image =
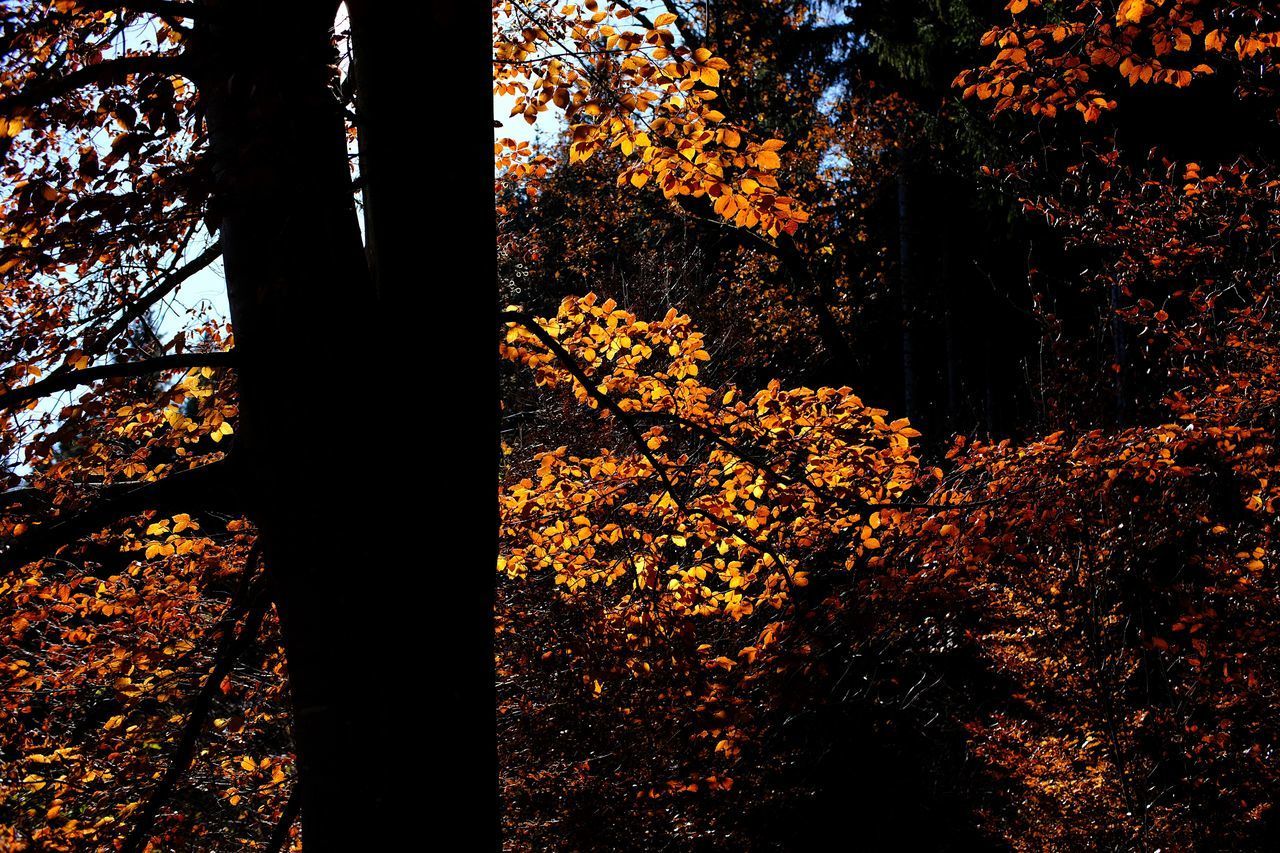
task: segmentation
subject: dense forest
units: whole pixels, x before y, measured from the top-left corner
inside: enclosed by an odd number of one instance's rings
[[[1280,847],[1280,565],[1274,535],[1280,496],[1280,166],[1280,2],[1256,0],[458,0],[265,3],[254,0],[0,0],[0,849],[20,851],[383,851],[433,847],[519,851],[1097,850],[1268,851]]]
[[[1275,165],[1280,4],[1234,0],[921,0],[917,2],[511,2],[494,2],[495,94],[512,108],[496,129],[499,289],[504,311],[498,674],[503,825],[510,850],[880,850],[1271,850],[1279,843],[1276,700],[1280,604],[1273,534],[1277,492],[1277,189]]]

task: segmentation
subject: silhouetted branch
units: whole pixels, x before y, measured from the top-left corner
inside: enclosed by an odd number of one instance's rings
[[[528,329],[548,348],[583,387],[590,396],[607,409],[620,421],[636,445],[639,451],[655,470],[661,479],[666,491],[684,514],[690,516],[699,515],[748,544],[762,554],[767,555],[778,563],[789,586],[792,582],[792,571],[783,559],[746,531],[731,522],[708,513],[700,508],[690,507],[677,493],[664,465],[653,456],[633,418],[612,399],[597,388],[571,353],[530,316],[518,311],[504,311],[498,316],[505,321],[518,323]]]
[[[141,317],[155,304],[197,273],[208,267],[222,255],[220,243],[214,242],[195,258],[180,268],[169,273],[159,280],[129,305],[119,319],[99,335],[95,335],[85,346],[85,351],[91,355],[100,354],[108,343],[124,331],[134,322]]]
[[[200,3],[179,2],[178,0],[93,0],[84,4],[86,8],[97,9],[106,9],[123,8],[130,11],[151,14],[159,17],[194,18],[213,14],[214,10]]]
[[[536,336],[558,359],[583,387],[589,396],[616,416],[636,444],[641,453],[659,475],[667,492],[683,511],[688,515],[689,509],[677,493],[664,465],[653,456],[633,419],[609,396],[599,391],[573,356],[549,333],[531,317],[519,311],[505,311],[500,314],[501,319],[521,324]]]
[[[127,853],[141,853],[146,847],[159,810],[169,798],[194,759],[198,740],[207,718],[215,695],[237,659],[257,638],[269,600],[263,583],[259,582],[248,588],[244,600],[232,602],[223,621],[224,632],[212,669],[194,700],[181,735],[174,748],[166,771],[139,811],[139,816],[122,848]],[[252,573],[260,552],[255,545],[246,562],[244,573]],[[235,629],[242,611],[246,611],[243,625],[237,633]]]
[[[49,79],[38,79],[21,90],[0,99],[0,115],[11,115],[20,109],[36,107],[50,100],[67,94],[87,85],[124,82],[130,75],[149,73],[172,75],[187,75],[191,69],[191,62],[181,54],[146,55],[121,57],[77,68],[60,77]]]
[[[222,352],[200,353],[195,352],[166,355],[135,362],[128,362],[102,365],[52,374],[47,378],[25,386],[7,391],[0,390],[0,409],[14,408],[46,396],[104,379],[136,377],[171,369],[206,367],[230,367],[235,365],[235,351]]]
[[[281,817],[274,830],[263,853],[278,853],[289,840],[289,832],[300,811],[301,801],[299,790],[296,784],[286,804]]]
[[[11,540],[0,553],[0,574],[5,574],[102,528],[123,517],[149,510],[162,514],[182,510],[209,508],[225,504],[232,499],[229,474],[229,463],[224,460],[171,475],[157,481],[143,484],[131,483],[104,488],[101,499],[85,509],[33,526],[29,531]]]

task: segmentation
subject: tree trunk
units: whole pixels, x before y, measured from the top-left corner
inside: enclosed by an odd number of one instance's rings
[[[414,771],[430,770],[434,789],[427,803],[416,796],[412,813],[442,825],[467,815],[468,849],[494,849],[498,843],[498,812],[493,615],[496,576],[498,511],[496,496],[499,418],[496,245],[493,185],[490,7],[483,3],[431,0],[416,16],[384,0],[348,0],[356,55],[358,130],[365,205],[365,235],[374,274],[382,330],[394,369],[383,371],[383,401],[405,397],[412,386],[414,400],[439,400],[435,435],[415,437],[426,446],[394,467],[396,499],[388,511],[401,531],[420,531],[434,520],[431,546],[449,557],[443,562],[421,559],[410,575],[430,577],[430,596],[439,599],[425,619],[420,604],[403,616],[402,643],[414,653],[395,680],[414,689],[398,700],[430,711],[429,725],[419,713]],[[421,100],[437,68],[452,68],[451,100],[446,109]],[[429,58],[404,47],[406,26],[437,35]],[[409,128],[402,118],[417,113],[439,123],[424,133]],[[426,487],[434,497],[426,505],[404,494],[405,483]],[[431,364],[430,383],[415,380]],[[416,669],[425,673],[422,682],[407,675]]]
[[[388,42],[393,16],[378,13],[373,0],[352,0],[348,3],[354,59],[352,70],[356,86],[356,105],[359,121],[357,129],[363,219],[366,255],[378,298],[385,303],[399,294],[388,290],[398,280],[395,273],[384,274],[381,256],[388,252],[394,254],[399,247],[387,232],[392,220],[391,210],[382,213],[384,196],[390,204],[397,189],[392,166],[385,154],[388,134],[394,131],[388,126],[395,109],[388,84],[392,71],[388,64],[390,57],[395,55],[395,45]],[[394,266],[395,257],[387,260]]]
[[[910,163],[904,163],[898,178],[898,224],[901,315],[901,360],[902,370],[904,415],[914,421],[916,417],[916,367],[915,336],[918,310],[916,289],[914,245],[915,231],[913,203],[913,191],[909,175]]]
[[[200,31],[191,47],[204,62],[200,71],[229,299],[239,363],[240,421],[232,454],[240,488],[259,529],[283,627],[292,703],[303,838],[308,852],[390,849],[395,817],[390,805],[398,737],[405,730],[392,686],[412,670],[408,650],[387,642],[384,626],[401,618],[410,568],[390,544],[403,533],[384,528],[396,491],[387,484],[378,444],[387,437],[380,425],[390,400],[378,399],[376,373],[387,368],[386,348],[377,332],[373,286],[364,255],[353,199],[342,111],[333,90],[336,58],[330,37],[337,3],[283,5],[217,0],[218,21]]]
[[[488,9],[436,0],[422,17],[372,2],[351,2],[363,139],[360,154],[368,201],[366,257],[354,201],[332,39],[337,2],[278,5],[236,0],[210,0],[216,13],[192,40],[210,137],[210,156],[239,367],[240,419],[233,454],[239,487],[260,531],[283,628],[291,692],[303,839],[307,852],[404,849],[429,825],[480,813],[468,830],[477,850],[497,844],[497,813],[492,656],[497,408],[492,191],[489,131]],[[394,412],[417,381],[425,350],[450,359],[439,397],[448,401],[479,389],[493,407],[488,416],[451,442],[469,477],[451,492],[484,508],[471,514],[494,551],[455,566],[425,556],[475,544],[449,541],[457,519],[433,526],[421,496],[434,482],[450,484],[431,436]],[[463,58],[455,66],[467,83],[464,139],[442,117],[438,133],[421,134],[391,125],[429,76],[423,56],[404,52],[404,28],[428,30],[446,34]],[[423,286],[428,270],[457,251],[456,231],[431,225],[441,209],[482,240],[473,280]],[[423,333],[452,311],[477,317],[477,330],[465,344]],[[480,381],[456,362],[468,359],[480,367]],[[453,60],[444,49],[433,54],[442,64]]]
[[[941,293],[941,301],[943,308],[943,326],[947,408],[946,431],[950,433],[958,430],[961,419],[960,405],[961,391],[959,356],[956,340],[956,326],[954,312],[956,301],[955,288],[959,279],[953,280],[951,276],[951,214],[947,210],[941,225],[940,251],[935,286]]]

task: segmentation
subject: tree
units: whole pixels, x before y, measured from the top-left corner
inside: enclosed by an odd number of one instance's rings
[[[409,588],[421,575],[405,534],[417,510],[402,498],[411,468],[368,464],[333,442],[339,418],[351,429],[356,405],[393,406],[403,395],[412,317],[422,315],[420,238],[392,212],[420,197],[393,129],[401,97],[394,16],[367,2],[327,3],[267,7],[232,1],[118,3],[9,4],[3,13],[4,229],[4,450],[9,460],[2,562],[9,583],[67,590],[79,608],[69,622],[37,607],[11,625],[20,649],[8,660],[17,685],[39,696],[64,643],[129,661],[112,685],[100,665],[57,671],[67,690],[118,711],[85,735],[94,718],[59,719],[44,701],[9,708],[15,738],[67,739],[54,760],[75,765],[8,803],[12,840],[68,847],[117,843],[139,851],[154,837],[240,847],[232,836],[280,848],[297,813],[308,851],[390,846],[403,832],[398,771],[413,740],[415,647],[406,633],[418,620]],[[455,728],[492,705],[488,578],[473,572],[457,584],[461,606],[426,633],[438,642],[468,630],[471,640],[435,674],[446,724]],[[191,766],[196,799],[214,790],[200,781],[223,734],[246,726],[294,745],[224,763],[225,777],[250,774],[197,814],[225,819],[240,809],[242,823],[187,822],[170,806]],[[231,326],[194,307],[154,352],[122,333],[215,263],[224,273]],[[473,805],[492,801],[492,734],[441,746],[440,759],[457,767],[457,796]],[[438,2],[428,14],[468,44],[474,101],[483,104],[482,17]],[[443,173],[435,190],[478,199],[487,191],[483,145],[470,145],[472,168]],[[256,664],[288,677],[288,732],[276,725],[278,696],[234,684]],[[154,597],[182,590],[193,609],[176,622],[160,617]],[[59,459],[55,448],[74,431],[92,436],[78,453]],[[163,394],[125,380],[151,374],[170,378]],[[426,144],[428,158],[446,156],[453,140],[438,133]],[[354,583],[361,566],[378,567],[378,583]],[[120,562],[119,545],[139,549],[140,561]],[[122,583],[134,605],[107,602]],[[370,444],[380,428],[365,421]]]
[[[558,147],[503,145],[499,194],[504,301],[519,305],[505,353],[536,370],[506,375],[499,648],[504,778],[516,847],[682,837],[692,845],[817,846],[823,827],[857,828],[860,845],[901,849],[913,796],[944,827],[977,827],[959,846],[1157,849],[1202,844],[1265,850],[1274,843],[1270,653],[1274,628],[1274,336],[1273,3],[857,4],[838,25],[828,4],[724,3],[663,5],[679,37],[654,42],[725,58],[714,103],[737,132],[785,139],[776,178],[807,219],[777,236],[724,226],[698,194],[716,184],[670,184],[664,200],[647,184],[622,196],[610,186],[648,145],[570,159],[575,141],[602,139],[591,114],[554,88],[534,104],[570,106],[570,127]],[[843,384],[892,411],[914,398],[962,412],[912,437],[911,461],[873,528],[844,495],[787,498],[766,488],[770,476],[808,471],[761,433],[741,388],[848,400]],[[703,503],[740,512],[737,476],[761,476],[755,544],[805,567],[806,586],[775,595],[765,559],[728,551],[716,565]],[[656,71],[618,88],[607,63],[645,62],[595,53],[618,7],[583,5],[561,13],[594,17],[576,48],[605,123],[615,97],[652,84]],[[900,336],[882,334],[891,303],[917,301],[936,335],[915,334],[903,365]],[[664,362],[686,357],[669,337],[690,314],[702,333],[697,377],[677,377]],[[828,448],[860,432],[813,416],[804,433]],[[568,389],[589,412],[545,399],[547,385]],[[786,421],[767,425],[789,443],[797,438]],[[875,432],[853,442],[865,461]],[[560,8],[529,7],[553,22]],[[868,821],[848,817],[866,799]]]

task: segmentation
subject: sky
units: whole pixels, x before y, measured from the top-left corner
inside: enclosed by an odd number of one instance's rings
[[[563,125],[562,114],[559,110],[551,109],[539,114],[535,123],[531,125],[520,115],[512,117],[509,114],[515,101],[515,96],[502,96],[494,94],[493,99],[493,115],[495,122],[500,122],[502,127],[494,126],[494,139],[511,138],[518,142],[523,141],[534,142],[539,135],[547,142],[555,136]]]

